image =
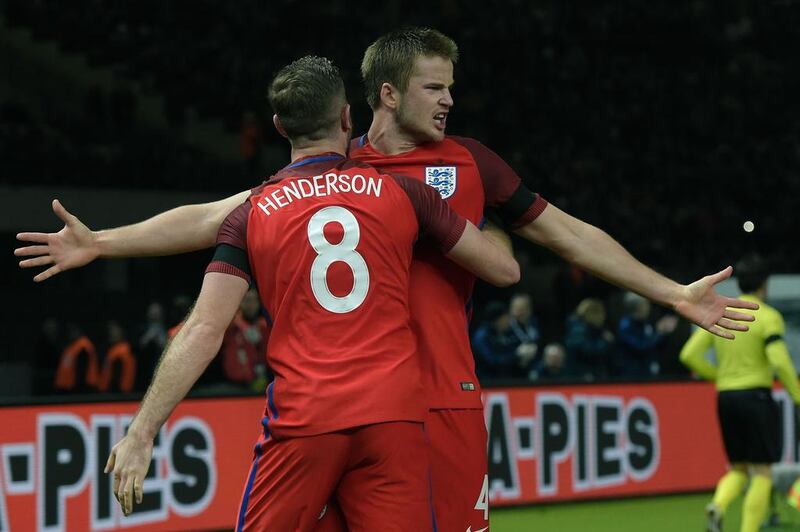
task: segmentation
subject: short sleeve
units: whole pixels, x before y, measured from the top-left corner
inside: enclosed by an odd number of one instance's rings
[[[476,140],[462,137],[450,137],[469,151],[478,168],[484,190],[486,206],[492,208],[497,212],[504,223],[514,229],[524,226],[536,219],[544,210],[547,205],[547,201],[539,195],[531,191],[522,181],[513,169],[497,154]]]
[[[247,250],[247,225],[250,211],[252,207],[248,200],[230,213],[225,219],[219,229],[214,256],[205,273],[218,272],[238,276],[251,283],[251,275]]]
[[[433,239],[444,253],[449,252],[462,236],[466,226],[466,220],[451,209],[436,190],[414,179],[403,176],[391,176],[406,193],[414,209],[420,229],[420,233]]]
[[[776,311],[769,315],[765,321],[764,328],[764,338],[765,346],[775,341],[783,340],[785,332],[785,323],[780,313]]]

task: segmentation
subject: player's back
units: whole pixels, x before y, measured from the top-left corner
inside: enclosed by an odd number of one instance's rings
[[[716,385],[718,390],[733,390],[760,387],[771,387],[773,380],[773,372],[766,355],[765,346],[771,335],[783,333],[783,319],[777,310],[752,296],[744,295],[741,299],[759,303],[759,309],[754,311],[746,310],[742,312],[752,313],[756,318],[754,322],[748,323],[749,331],[737,333],[735,340],[727,340],[714,336],[713,340],[718,366]]]
[[[396,179],[379,173],[369,166],[327,156],[302,160],[284,169],[253,193],[247,205],[247,248],[251,271],[273,328],[266,352],[276,378],[268,391],[267,424],[274,435],[310,435],[384,421],[423,420],[419,363],[415,351],[417,346],[409,325],[408,280],[412,249],[419,227],[411,201]]]

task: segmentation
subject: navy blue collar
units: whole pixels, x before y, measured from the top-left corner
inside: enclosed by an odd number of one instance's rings
[[[327,155],[314,156],[302,159],[286,167],[287,169],[291,169],[311,164],[339,159],[344,159],[345,157],[339,154],[333,154]]]

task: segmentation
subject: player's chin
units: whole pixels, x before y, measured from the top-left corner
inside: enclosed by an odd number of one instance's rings
[[[429,142],[438,142],[444,140],[446,134],[444,129],[435,126],[425,133],[427,137]]]

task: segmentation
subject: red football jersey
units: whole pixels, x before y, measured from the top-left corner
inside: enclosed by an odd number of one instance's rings
[[[217,251],[209,270],[234,274],[255,282],[272,328],[266,355],[276,380],[268,387],[265,426],[275,437],[319,434],[367,424],[389,421],[423,421],[425,409],[416,341],[410,327],[408,299],[410,265],[414,243],[422,236],[441,251],[449,251],[462,235],[467,221],[455,214],[433,190],[409,178],[382,174],[368,165],[328,154],[295,161],[254,191],[248,201],[228,215],[219,232]]]
[[[373,149],[365,135],[352,141],[349,154],[352,159],[367,163],[384,172],[408,176],[434,187],[454,211],[480,226],[486,207],[494,208],[510,228],[518,228],[532,221],[545,209],[547,201],[527,189],[518,176],[500,157],[477,141],[467,138],[448,136],[441,142],[424,144],[408,152],[396,155],[385,155]],[[481,408],[480,392],[468,335],[468,314],[475,277],[431,249],[420,245],[415,254],[411,269],[410,301],[413,330],[417,333],[422,363],[424,384],[429,408]]]

